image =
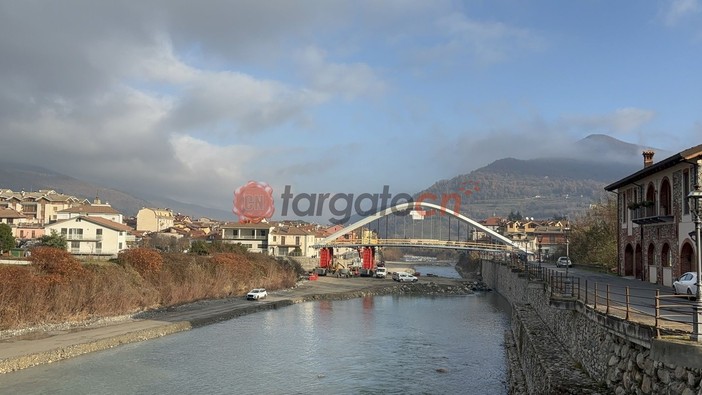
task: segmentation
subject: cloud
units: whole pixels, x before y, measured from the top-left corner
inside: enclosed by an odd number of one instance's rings
[[[682,20],[698,14],[702,11],[702,2],[699,0],[673,0],[668,3],[668,7],[663,10],[663,17],[664,21],[667,26],[677,26]]]
[[[585,132],[607,132],[614,135],[623,135],[640,132],[642,128],[653,120],[655,116],[655,111],[629,107],[631,108],[626,108],[618,109],[611,113],[607,114],[587,116],[566,116],[561,119],[559,123],[563,129],[578,130]]]
[[[302,68],[302,73],[314,89],[333,96],[341,96],[351,99],[364,96],[372,96],[382,93],[385,89],[385,83],[369,65],[357,62],[348,64],[328,62],[326,52],[316,47],[309,46],[299,53],[298,58]]]
[[[470,57],[478,64],[487,65],[503,62],[513,57],[517,54],[525,52],[540,51],[545,47],[546,43],[545,39],[532,30],[510,26],[502,22],[482,21],[470,18],[464,14],[454,12],[438,19],[436,23],[438,30],[443,34],[444,38],[440,43],[428,49],[423,56],[431,59],[452,58],[465,54]]]

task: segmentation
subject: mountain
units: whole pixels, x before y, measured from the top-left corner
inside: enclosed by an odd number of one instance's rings
[[[154,207],[171,208],[174,212],[184,214],[195,218],[204,217],[219,219],[227,219],[233,217],[229,211],[213,209],[197,205],[184,203],[162,197],[141,198],[125,192],[93,184],[41,167],[14,163],[0,162],[0,188],[18,191],[34,191],[42,189],[50,189],[66,194],[91,200],[98,196],[102,202],[109,202],[111,206],[126,216],[134,216],[142,207]]]
[[[499,159],[483,167],[447,180],[441,180],[418,194],[429,192],[437,196],[458,193],[461,197],[461,212],[474,219],[483,219],[494,215],[506,217],[513,211],[525,216],[543,219],[566,216],[570,218],[587,210],[592,203],[598,202],[607,197],[604,186],[638,170],[643,166],[641,152],[645,147],[627,143],[605,135],[590,135],[551,157],[524,160],[512,158]],[[655,150],[660,160],[669,154],[661,150]]]

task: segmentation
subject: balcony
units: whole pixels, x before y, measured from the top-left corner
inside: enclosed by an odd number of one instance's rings
[[[223,240],[267,240],[268,238],[267,236],[255,235],[257,236],[251,235],[236,235],[227,234],[223,235]]]
[[[659,224],[672,223],[674,222],[674,215],[669,215],[665,207],[657,208],[655,204],[654,205],[640,206],[633,209],[630,208],[632,222],[639,225]]]

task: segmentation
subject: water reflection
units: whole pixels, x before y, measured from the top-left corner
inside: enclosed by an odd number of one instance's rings
[[[505,394],[506,371],[502,344],[504,331],[508,328],[508,313],[496,295],[455,297],[428,297],[390,296],[298,304],[281,309],[262,312],[160,339],[121,347],[54,364],[0,376],[0,387],[4,393],[110,394],[133,393],[167,394],[178,393],[243,394],[264,393],[268,394],[427,393]]]

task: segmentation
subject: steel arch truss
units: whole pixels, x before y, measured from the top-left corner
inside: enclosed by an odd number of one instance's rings
[[[506,237],[457,212],[433,203],[423,202],[405,202],[379,211],[364,218],[324,238],[315,246],[319,248],[330,247],[348,247],[364,245],[395,246],[407,246],[460,249],[492,251],[515,251],[526,252],[525,249]],[[437,243],[438,240],[408,239],[382,240],[373,244],[370,240],[366,243],[358,242],[339,242],[339,238],[379,219],[397,212],[420,209],[418,208],[432,209],[452,216],[488,234],[500,242],[497,244],[489,244],[474,242],[443,242]]]

